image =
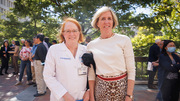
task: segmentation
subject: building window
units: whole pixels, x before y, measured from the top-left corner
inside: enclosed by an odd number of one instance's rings
[[[9,0],[7,0],[7,7],[9,7]]]
[[[3,0],[3,5],[5,5],[5,0]]]
[[[11,2],[9,0],[9,7],[11,7]]]
[[[7,2],[8,1],[4,0],[5,4],[3,5],[7,6]]]
[[[5,0],[1,0],[1,4],[3,5],[3,1]]]

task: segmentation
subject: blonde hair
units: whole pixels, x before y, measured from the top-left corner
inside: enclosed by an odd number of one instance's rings
[[[101,7],[101,8],[97,10],[92,19],[92,20],[91,24],[94,28],[99,29],[97,25],[97,23],[99,19],[99,17],[100,17],[102,13],[109,11],[111,12],[113,19],[113,30],[118,24],[118,19],[116,15],[113,10],[109,7],[105,6]]]
[[[78,42],[80,43],[84,41],[82,30],[81,26],[77,20],[73,18],[69,18],[71,17],[67,18],[66,18],[61,26],[60,31],[60,37],[61,41],[60,39],[61,44],[63,42],[65,42],[65,37],[64,39],[63,33],[65,25],[67,22],[71,22],[75,24],[77,26],[80,33],[80,36]]]

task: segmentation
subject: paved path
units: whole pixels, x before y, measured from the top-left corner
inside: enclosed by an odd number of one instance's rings
[[[36,93],[36,87],[31,86],[27,85],[26,84],[26,77],[23,78],[23,84],[18,86],[14,86],[14,85],[17,81],[18,80],[18,76],[16,76],[12,75],[13,69],[11,68],[10,67],[9,72],[11,74],[0,76],[0,101],[49,101],[49,98],[50,92],[47,88],[47,92],[45,96],[37,97],[36,98],[32,96]],[[135,101],[155,101],[155,98],[158,91],[156,90],[148,90],[146,85],[135,85],[135,89],[134,91],[135,97]]]

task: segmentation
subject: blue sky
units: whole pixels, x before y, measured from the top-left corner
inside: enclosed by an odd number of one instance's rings
[[[145,8],[137,7],[136,10],[135,15],[139,14],[140,13],[148,14],[148,15],[153,12],[152,11],[150,8]]]

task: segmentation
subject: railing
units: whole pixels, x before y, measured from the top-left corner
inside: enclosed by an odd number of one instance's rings
[[[136,80],[147,80],[148,79],[147,68],[148,57],[135,57],[135,61],[136,71]],[[1,62],[0,64],[1,66]]]
[[[147,80],[148,76],[147,71],[147,67],[148,57],[135,57],[135,61],[136,71],[136,80]]]

